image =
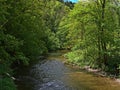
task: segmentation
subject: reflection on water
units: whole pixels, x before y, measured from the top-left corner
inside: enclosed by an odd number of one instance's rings
[[[70,66],[65,65],[62,63],[65,59],[61,56],[63,54],[59,52],[57,53],[50,53],[49,57],[41,63],[42,62],[38,62],[38,63],[31,66],[31,67],[20,69],[18,79],[18,81],[16,82],[18,86],[18,90],[120,90],[120,84],[119,84],[113,80],[108,78],[96,76],[79,70]]]

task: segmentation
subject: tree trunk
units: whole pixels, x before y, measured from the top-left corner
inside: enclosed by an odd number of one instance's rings
[[[101,2],[102,6],[102,10],[101,14],[102,12],[101,21],[102,19],[101,26],[101,34],[102,38],[101,36],[101,42],[103,54],[103,63],[106,67],[107,63],[107,53],[106,55],[107,50],[106,45],[106,41],[103,39],[105,39],[105,35],[104,32],[105,34],[104,30],[104,26],[105,12],[106,0],[104,0]]]

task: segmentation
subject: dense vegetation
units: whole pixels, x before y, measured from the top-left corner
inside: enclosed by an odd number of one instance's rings
[[[62,19],[59,29],[58,34],[61,38],[61,43],[64,43],[64,46],[67,46],[67,48],[71,48],[72,52],[71,52],[66,55],[69,59],[70,62],[82,66],[90,66],[93,68],[99,68],[109,73],[110,74],[119,75],[120,61],[120,1],[118,0],[81,0],[80,2],[76,4],[74,8],[70,12],[67,16]]]
[[[0,87],[3,90],[16,90],[16,87],[14,83],[12,75],[14,74],[14,67],[21,65],[29,65],[30,62],[34,60],[39,56],[47,53],[47,52],[59,49],[69,49],[72,51],[68,53],[67,52],[66,56],[69,60],[69,62],[76,64],[80,66],[90,66],[93,68],[99,68],[111,74],[118,75],[119,77],[120,59],[120,4],[120,0],[80,0],[78,3],[74,4],[70,2],[64,2],[64,0],[0,0]]]
[[[0,0],[0,89],[5,90],[16,90],[15,85],[13,81],[14,78],[12,76],[14,73],[14,68],[20,65],[28,65],[31,61],[36,59],[37,57],[50,51],[58,49],[60,47],[59,40],[56,36],[56,34],[55,34],[61,19],[69,10],[69,8],[62,3],[56,0]]]

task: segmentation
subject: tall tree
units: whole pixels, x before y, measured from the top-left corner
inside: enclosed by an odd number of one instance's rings
[[[63,28],[61,28],[61,31],[64,30],[67,32],[67,36],[68,44],[72,48],[73,52],[68,54],[67,56],[71,59],[72,62],[79,64],[90,65],[93,67],[98,67],[104,70],[108,71],[112,73],[118,73],[118,72],[117,68],[119,67],[119,63],[120,63],[118,59],[120,55],[119,55],[118,51],[120,50],[118,44],[117,44],[119,38],[117,33],[119,33],[118,24],[119,26],[119,17],[116,12],[116,8],[117,8],[113,2],[112,1],[104,0],[100,0],[92,1],[94,0],[90,0],[86,1],[81,1],[75,5],[74,9],[72,10],[71,11],[67,17],[66,17],[67,19],[62,22],[64,24],[61,24]],[[114,10],[113,8],[114,5]]]

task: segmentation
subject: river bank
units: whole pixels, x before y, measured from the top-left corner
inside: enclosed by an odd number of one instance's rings
[[[70,63],[66,60],[67,61],[62,62],[67,65],[71,65],[73,68],[77,68],[86,72],[90,72],[89,73],[97,75],[99,77],[104,77],[109,78],[114,80],[120,84],[120,78],[116,77],[118,76],[112,75],[108,75],[107,72],[103,71],[100,69],[94,69],[89,66],[80,67],[79,65],[74,64]]]

